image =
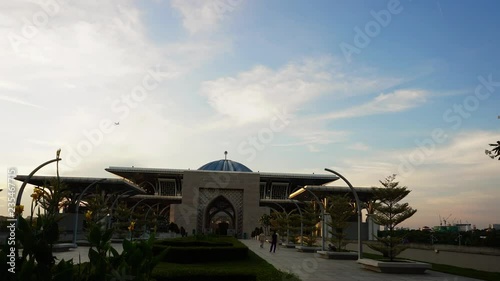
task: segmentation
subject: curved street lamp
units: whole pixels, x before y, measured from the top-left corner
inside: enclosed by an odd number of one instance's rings
[[[321,247],[323,252],[325,249],[325,214],[326,216],[325,207],[322,202],[319,198],[319,197],[310,190],[304,187],[305,190],[307,191],[313,196],[320,207],[321,211],[322,227],[321,225],[322,239],[322,245]]]
[[[298,210],[300,215],[301,221],[300,220],[301,224],[300,229],[301,242],[301,246],[303,246],[303,217],[302,212],[300,208],[295,200],[290,200],[294,203]]]
[[[26,178],[21,186],[17,195],[16,206],[18,206],[20,205],[24,189],[35,173],[43,167],[51,163],[62,160],[59,157],[59,153],[56,158],[48,161],[40,165],[31,172]]]
[[[287,235],[286,240],[288,244],[289,242],[289,236],[290,232],[289,227],[289,218],[290,214],[295,210],[292,210],[292,211],[288,213],[284,207],[279,204],[275,202],[270,202],[278,206],[282,209],[284,214],[286,215],[287,225]]]
[[[361,223],[362,219],[361,206],[359,198],[355,189],[349,181],[343,176],[339,173],[325,167],[325,171],[331,172],[339,177],[348,185],[352,192],[355,198],[358,215],[358,259],[362,259],[362,250],[361,231]]]
[[[77,237],[78,223],[78,219],[80,203],[84,195],[88,189],[97,184],[106,180],[107,179],[98,179],[87,186],[79,195],[76,201],[76,204],[74,222],[73,241],[72,241],[75,247],[77,247],[76,239]]]

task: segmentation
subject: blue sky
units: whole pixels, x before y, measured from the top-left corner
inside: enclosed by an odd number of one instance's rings
[[[0,4],[0,82],[0,106],[2,114],[2,136],[2,171],[14,166],[20,174],[27,174],[61,147],[63,160],[62,174],[68,176],[110,176],[103,169],[109,166],[188,168],[195,169],[210,161],[221,158],[227,149],[230,159],[243,163],[255,171],[310,173],[323,173],[323,168],[333,168],[359,186],[379,186],[378,181],[393,173],[413,191],[407,199],[419,212],[404,225],[411,227],[438,224],[438,214],[485,227],[498,221],[500,191],[498,187],[500,164],[483,154],[489,143],[500,139],[499,98],[500,88],[498,18],[499,3],[495,1],[258,1],[232,0],[204,1],[72,1],[54,0],[37,4],[30,1],[5,1]],[[46,168],[41,174],[53,174],[53,168]],[[0,201],[4,205],[7,195],[2,191]],[[108,125],[120,121],[119,127]]]

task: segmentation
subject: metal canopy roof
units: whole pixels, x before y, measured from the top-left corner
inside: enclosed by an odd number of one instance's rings
[[[61,182],[66,184],[71,191],[75,193],[81,193],[85,188],[91,184],[101,180],[97,185],[102,189],[112,192],[117,191],[132,191],[136,194],[145,194],[144,190],[132,182],[128,181],[124,179],[106,178],[75,177],[60,177]],[[38,186],[42,186],[46,184],[49,184],[51,180],[56,178],[53,176],[33,176],[28,183],[34,185]],[[17,180],[23,182],[27,179],[27,175],[19,175],[14,178]]]
[[[107,171],[121,177],[125,178],[134,182],[140,185],[141,183],[145,182],[149,182],[153,183],[159,178],[175,178],[182,179],[185,169],[172,169],[150,168],[124,167],[110,167],[105,169]]]
[[[162,196],[158,195],[142,194],[138,194],[140,195],[135,195],[127,198],[127,200],[135,201],[139,201],[140,200],[146,202],[150,204],[157,203],[161,203],[168,204],[166,203],[175,204],[179,204],[183,201],[181,196]]]
[[[228,173],[238,173],[238,171],[212,171],[200,170],[178,169],[152,168],[121,167],[111,166],[105,169],[107,171],[114,174],[134,181],[135,182],[140,182],[151,179],[166,177],[171,177],[182,178],[185,172],[189,171],[193,172]],[[294,185],[302,186],[309,185],[320,185],[335,181],[339,179],[336,175],[330,174],[307,174],[285,173],[254,172],[247,172],[250,173],[255,173],[260,175],[261,181],[266,181],[268,180],[276,182],[293,182]]]
[[[346,194],[351,197],[355,197],[354,196],[350,188],[346,186],[324,186],[308,185],[303,187],[291,194],[288,198],[303,201],[307,201],[315,199],[311,192],[320,198],[324,198],[333,195],[341,195]],[[354,187],[359,197],[360,201],[366,201],[370,200],[373,196],[373,192],[371,187]]]
[[[296,186],[317,185],[321,185],[335,181],[339,179],[336,175],[330,174],[305,174],[283,173],[275,173],[259,172],[261,181],[267,181],[269,180],[273,182],[289,182]]]
[[[111,166],[104,169],[109,172],[119,176],[128,178],[134,175],[143,175],[147,174],[151,175],[162,176],[167,175],[182,176],[186,169],[174,169],[154,168],[150,168],[128,167],[117,167]]]

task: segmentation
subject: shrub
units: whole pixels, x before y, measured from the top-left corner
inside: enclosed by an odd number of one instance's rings
[[[369,247],[381,253],[392,261],[401,252],[406,249],[406,246],[402,245],[402,237],[398,237],[395,227],[399,224],[415,214],[417,210],[412,209],[407,203],[398,203],[402,200],[411,192],[406,186],[400,187],[398,182],[395,181],[396,174],[386,178],[384,182],[380,181],[384,188],[373,188],[374,197],[378,202],[374,208],[375,212],[373,215],[373,219],[377,224],[385,226],[388,228],[388,235],[385,237],[376,237],[378,244],[369,245]]]
[[[166,250],[166,253],[162,260],[167,262],[180,263],[192,263],[212,261],[219,261],[240,260],[246,258],[248,253],[248,248],[243,244],[234,238],[221,238],[222,241],[204,241],[194,240],[190,237],[188,238],[167,239],[158,241],[153,245],[153,253],[156,254]]]

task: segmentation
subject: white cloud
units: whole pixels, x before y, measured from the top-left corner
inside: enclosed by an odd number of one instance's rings
[[[15,98],[3,95],[0,95],[0,100],[6,101],[12,103],[26,106],[33,107],[37,108],[42,109],[43,107],[24,101],[18,98]]]
[[[203,95],[208,98],[208,103],[220,114],[240,123],[244,123],[267,120],[273,116],[275,108],[283,108],[290,112],[294,111],[303,104],[324,93],[331,88],[330,83],[330,74],[326,71],[325,66],[321,61],[309,61],[311,62],[291,63],[276,71],[264,66],[257,66],[250,70],[239,74],[235,77],[226,77],[211,81],[204,82],[201,90]]]
[[[354,95],[367,95],[366,89],[373,86],[372,91],[380,90],[392,86],[400,80],[391,78],[380,77],[379,81],[374,82],[374,77],[368,77],[352,76],[341,71],[332,57],[318,57],[305,59],[291,62],[275,70],[262,65],[256,66],[233,77],[226,77],[204,82],[200,93],[208,98],[208,103],[222,116],[240,124],[268,120],[274,115],[273,111],[277,108],[283,109],[292,114],[298,111],[310,112],[308,103],[322,96],[330,99],[343,98]],[[393,94],[379,96],[371,107],[390,107],[394,110],[402,110],[403,102],[409,103],[418,99],[414,95],[424,96],[422,92],[401,91]]]
[[[316,118],[321,119],[328,119],[330,120],[335,119],[352,118],[377,114],[399,112],[422,105],[426,100],[427,92],[422,90],[398,90],[388,94],[381,94],[371,101],[367,103],[349,108],[345,110],[321,115]]]
[[[215,30],[221,22],[239,7],[243,1],[215,0],[205,1],[207,0],[172,0],[171,3],[172,7],[178,10],[182,14],[183,20],[183,26],[192,34],[203,32],[209,32]]]
[[[379,76],[374,69],[370,74],[366,71],[346,71],[334,57],[324,56],[292,61],[276,69],[260,65],[234,75],[203,82],[200,91],[202,96],[207,98],[207,102],[217,114],[203,120],[197,128],[198,131],[231,130],[231,135],[235,136],[234,127],[237,127],[248,133],[240,137],[242,141],[264,129],[268,129],[270,121],[277,117],[277,112],[284,112],[289,121],[283,131],[274,133],[281,138],[275,138],[268,144],[275,147],[302,146],[310,152],[323,151],[328,144],[346,141],[349,132],[327,128],[326,120],[318,120],[314,117],[329,108],[322,105],[353,96],[366,95],[374,91],[380,91],[393,86],[401,81],[401,79]]]
[[[83,156],[79,165],[73,170],[63,168],[61,172],[66,175],[99,176],[110,176],[103,170],[107,165],[137,163],[145,160],[153,147],[166,157],[171,153],[179,153],[168,148],[186,145],[185,138],[192,134],[192,128],[184,125],[183,116],[171,113],[197,109],[180,108],[175,99],[179,94],[170,88],[194,69],[228,49],[228,40],[191,38],[163,43],[152,41],[143,20],[143,13],[129,1],[116,0],[103,2],[89,1],[55,1],[60,4],[58,12],[49,17],[48,23],[37,29],[36,35],[29,38],[23,36],[23,18],[31,19],[35,13],[44,11],[41,6],[30,1],[0,1],[0,37],[7,38],[11,34],[21,38],[20,44],[14,46],[7,40],[0,40],[0,90],[0,102],[2,133],[12,137],[2,139],[2,162],[0,168],[5,172],[8,166],[16,166],[21,174],[28,174],[36,165],[45,161],[59,148],[63,148],[63,162],[69,162],[71,153],[69,149],[76,150],[78,144],[89,140],[88,135],[96,132],[103,120],[121,121],[120,126],[113,127],[113,132],[104,134],[102,139],[94,135],[97,140],[88,155]],[[141,84],[148,71],[156,71],[159,65],[159,72],[169,74],[156,89],[151,90],[144,101],[130,103],[128,116],[123,120],[118,120],[121,114],[112,109],[112,103],[118,101],[124,104],[123,97],[131,94],[133,88]],[[165,158],[155,157],[144,166],[164,166]],[[28,156],[19,158],[20,152]]]
[[[361,142],[357,142],[353,144],[348,146],[349,149],[363,151],[367,151],[371,148],[369,146]]]
[[[417,214],[405,223],[405,226],[420,227],[433,221],[437,221],[437,216],[452,213],[457,219],[466,220],[485,228],[491,221],[491,214],[500,212],[500,208],[496,201],[500,196],[500,191],[497,187],[500,179],[498,174],[499,162],[491,159],[484,154],[484,150],[490,142],[500,139],[500,134],[484,131],[463,131],[449,138],[447,142],[426,147],[427,153],[417,147],[397,150],[371,150],[361,156],[352,156],[340,163],[334,169],[342,170],[342,174],[348,177],[353,185],[368,186],[380,186],[378,181],[393,173],[398,174],[402,158],[407,159],[417,151],[423,155],[422,162],[412,166],[413,172],[399,175],[396,179],[413,191],[406,199],[411,205],[418,210]]]
[[[308,128],[303,127],[297,124],[292,124],[289,130],[289,134],[295,138],[300,140],[299,142],[278,144],[273,144],[273,146],[281,147],[290,146],[295,146],[312,145],[323,145],[345,141],[348,134],[347,132],[340,131],[336,131],[318,130],[312,127]],[[302,127],[302,130],[298,129]]]

